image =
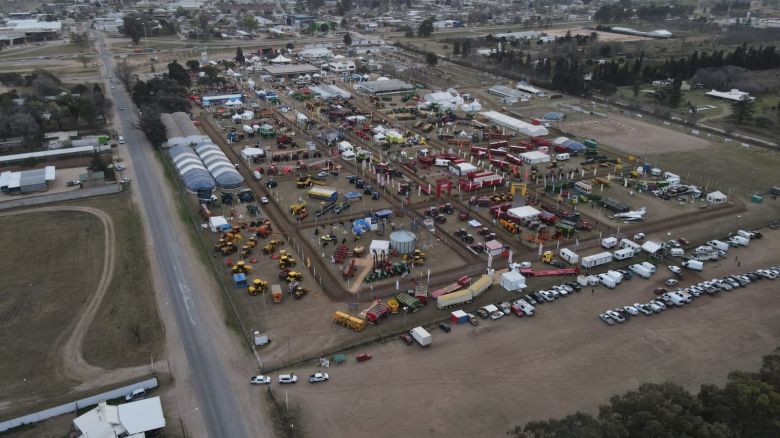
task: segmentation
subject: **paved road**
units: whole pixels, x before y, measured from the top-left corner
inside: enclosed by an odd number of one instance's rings
[[[238,438],[249,437],[248,429],[240,413],[238,403],[229,383],[225,365],[219,359],[209,328],[204,307],[197,299],[213,291],[199,291],[204,285],[193,282],[191,273],[204,269],[197,261],[198,257],[179,257],[187,253],[180,241],[188,238],[179,234],[174,224],[177,220],[176,207],[167,204],[159,190],[167,185],[160,168],[156,165],[152,147],[141,132],[133,127],[136,122],[135,109],[127,93],[118,85],[112,92],[115,105],[125,109],[118,112],[117,128],[125,139],[131,164],[135,173],[135,179],[132,183],[137,191],[151,231],[149,238],[154,243],[152,248],[165,290],[171,303],[191,374],[191,383],[195,389],[198,405],[209,436]],[[106,68],[108,72],[112,72],[112,55],[99,43],[99,60]]]

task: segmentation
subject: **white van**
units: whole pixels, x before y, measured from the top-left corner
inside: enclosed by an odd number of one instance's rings
[[[724,251],[728,251],[729,247],[730,246],[726,243],[718,240],[712,240],[707,242],[707,245],[718,249]]]
[[[618,240],[614,237],[608,237],[601,240],[601,246],[606,249],[609,249],[614,247],[618,245]]]
[[[656,266],[651,263],[645,261],[645,262],[640,263],[641,266],[648,270],[651,274],[656,272]]]
[[[343,151],[340,155],[342,159],[349,161],[355,161],[356,159],[356,154],[350,150],[346,150],[348,151]]]
[[[670,256],[675,257],[680,257],[684,256],[684,250],[681,248],[671,248],[669,251]]]
[[[730,239],[737,244],[741,246],[746,247],[748,246],[750,242],[749,239],[739,235],[738,235],[730,237],[732,238]]]
[[[565,161],[570,159],[570,154],[568,153],[560,153],[555,155],[555,159],[558,161]]]
[[[121,144],[125,144],[125,142],[124,137],[120,135],[118,138],[118,143]]]
[[[738,235],[736,236],[740,236],[749,240],[754,238],[754,233],[748,231],[742,230],[738,230],[736,234]]]
[[[347,151],[352,152],[354,153],[354,149],[352,145],[349,142],[345,141],[341,141],[338,146],[338,149],[342,154]]]

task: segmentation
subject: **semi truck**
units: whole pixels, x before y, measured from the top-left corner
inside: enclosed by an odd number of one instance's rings
[[[415,341],[422,347],[426,347],[430,346],[432,341],[430,333],[422,327],[418,326],[410,330],[410,334]]]
[[[472,292],[467,289],[457,291],[441,295],[437,297],[437,308],[442,309],[470,302],[473,298]]]
[[[584,268],[591,268],[610,263],[613,259],[612,253],[608,252],[602,252],[594,255],[583,257],[581,260],[581,266]]]

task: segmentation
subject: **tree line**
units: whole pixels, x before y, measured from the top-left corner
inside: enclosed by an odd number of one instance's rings
[[[638,389],[614,396],[605,404],[599,407],[597,415],[579,412],[562,418],[528,422],[525,426],[518,426],[507,433],[516,438],[550,438],[567,437],[590,438],[640,438],[663,437],[688,438],[775,438],[780,436],[780,347],[772,353],[763,357],[761,369],[756,373],[737,371],[730,373],[724,386],[708,384],[702,385],[697,393],[692,393],[681,386],[673,383],[643,384]]]

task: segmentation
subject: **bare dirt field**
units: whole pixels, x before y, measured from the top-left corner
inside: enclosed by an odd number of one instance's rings
[[[612,42],[618,42],[639,41],[652,40],[652,38],[645,37],[634,35],[620,34],[608,32],[597,31],[599,41]],[[595,31],[582,27],[577,28],[563,29],[550,29],[543,31],[548,35],[558,37],[565,36],[569,31],[572,36],[578,35],[589,35]]]
[[[591,137],[602,143],[609,145],[625,153],[642,156],[653,153],[684,152],[708,148],[711,144],[706,140],[669,129],[619,115],[610,113],[607,118],[599,118],[588,121],[581,121],[565,124],[566,130],[574,132],[583,137]]]
[[[10,258],[0,265],[8,271],[1,274],[10,284],[0,305],[5,346],[14,359],[1,362],[5,387],[0,404],[4,417],[31,410],[45,400],[48,406],[76,397],[72,392],[88,391],[148,374],[150,361],[162,355],[162,325],[158,321],[141,232],[139,217],[130,202],[128,193],[44,207],[31,211],[26,210],[12,211],[0,219],[6,231],[0,238],[4,248],[18,248],[4,253]]]
[[[607,327],[596,316],[605,309],[649,299],[662,276],[649,280],[634,279],[612,291],[601,288],[594,295],[586,291],[569,298],[540,306],[535,317],[520,319],[510,315],[496,322],[482,321],[477,337],[471,326],[455,326],[451,335],[432,328],[433,345],[429,350],[404,345],[395,339],[367,349],[375,356],[370,362],[357,364],[351,356],[347,365],[329,368],[332,381],[317,385],[302,383],[288,389],[290,405],[302,407],[303,428],[324,437],[361,434],[371,424],[394,424],[393,429],[379,428],[372,432],[379,436],[500,436],[513,426],[531,420],[563,415],[580,410],[592,412],[612,394],[634,388],[643,382],[673,381],[694,389],[702,383],[722,383],[731,369],[755,370],[762,356],[780,343],[780,324],[773,310],[780,302],[775,285],[767,280],[726,294],[698,298],[693,304],[650,317],[639,316],[617,327]],[[737,250],[743,263],[739,269],[732,258],[708,265],[705,278],[779,263],[778,255],[770,249],[780,241],[780,234],[768,230],[766,239],[752,243],[751,250]],[[313,365],[297,371],[304,378],[311,372],[320,371]],[[399,422],[398,418],[423,418],[427,420]],[[689,275],[688,282],[700,277]]]

